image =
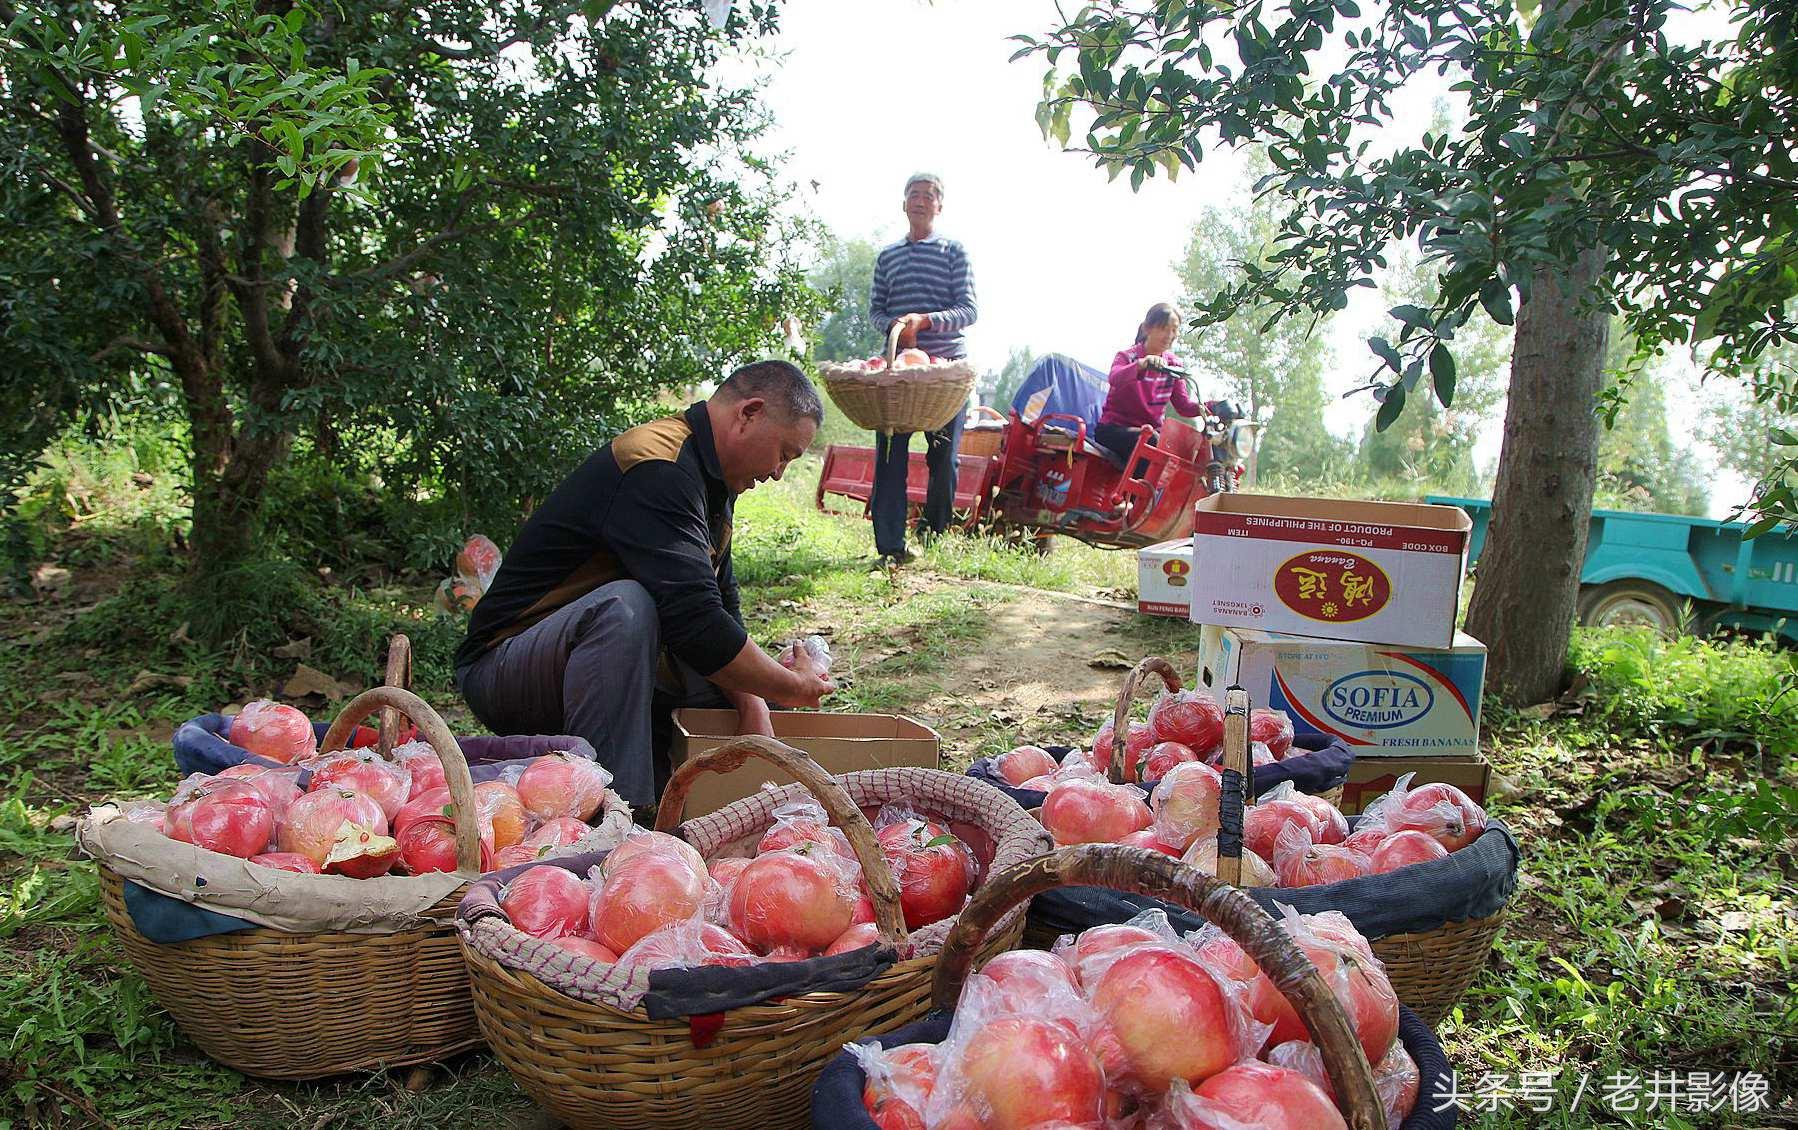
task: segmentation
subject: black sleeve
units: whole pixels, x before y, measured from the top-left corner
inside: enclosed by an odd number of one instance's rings
[[[651,461],[630,469],[622,479],[607,526],[609,542],[628,575],[644,586],[656,604],[663,645],[702,676],[709,676],[735,657],[749,638],[733,612],[736,604],[734,582],[727,597],[713,563],[704,507],[704,485],[674,462]]]
[[[725,610],[739,625],[746,628],[741,611],[739,591],[734,575],[734,564],[731,551],[727,549],[723,566],[718,575],[719,587]]]

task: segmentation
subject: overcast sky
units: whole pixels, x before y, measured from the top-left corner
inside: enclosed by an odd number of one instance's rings
[[[799,184],[800,205],[841,237],[890,242],[905,233],[900,207],[904,181],[912,171],[932,169],[946,180],[945,206],[937,230],[966,244],[975,270],[980,316],[969,335],[971,357],[980,368],[998,368],[1013,348],[1069,353],[1090,365],[1107,367],[1113,352],[1129,344],[1146,308],[1180,296],[1172,265],[1204,209],[1246,195],[1249,187],[1234,153],[1211,148],[1199,171],[1171,184],[1159,176],[1133,194],[1125,177],[1113,183],[1084,156],[1062,152],[1041,136],[1033,117],[1042,86],[1042,57],[1009,62],[1014,33],[1043,33],[1057,23],[1053,0],[785,0],[781,7],[778,65],[755,64],[756,73],[769,76],[765,99],[777,122],[766,147],[787,152],[786,173]],[[1334,391],[1348,388],[1372,368],[1362,340],[1390,330],[1376,295],[1364,289],[1329,331],[1336,359],[1328,380]],[[1418,85],[1397,108],[1400,121],[1421,129],[1447,83]],[[1334,403],[1328,423],[1339,434],[1356,434],[1374,408],[1363,396]],[[1496,459],[1500,429],[1495,419],[1475,455],[1484,467]],[[1721,488],[1712,506],[1725,509],[1739,491]],[[1690,381],[1679,378],[1669,406],[1678,406]]]

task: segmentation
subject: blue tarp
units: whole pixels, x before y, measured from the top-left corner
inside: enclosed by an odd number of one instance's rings
[[[1061,354],[1050,354],[1036,362],[1014,396],[1011,407],[1025,423],[1029,423],[1048,413],[1058,413],[1084,418],[1089,435],[1098,422],[1108,391],[1108,374]]]

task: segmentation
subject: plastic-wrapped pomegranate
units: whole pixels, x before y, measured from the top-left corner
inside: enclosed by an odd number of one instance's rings
[[[307,763],[311,773],[308,792],[338,787],[354,789],[374,799],[379,804],[390,824],[407,800],[411,786],[411,776],[402,766],[388,761],[371,751],[357,750],[327,754]]]
[[[1096,779],[1075,779],[1057,785],[1046,795],[1041,811],[1041,821],[1059,846],[1098,842],[1115,842],[1128,834],[1150,827],[1153,815],[1138,789],[1125,785],[1115,785]]]
[[[606,870],[594,893],[589,915],[591,933],[596,939],[621,955],[639,940],[662,927],[697,917],[702,909],[705,892],[704,870],[697,874],[685,859],[673,855],[645,852]]]
[[[763,953],[782,948],[819,953],[837,939],[851,924],[854,899],[853,892],[834,865],[793,850],[763,855],[752,861],[737,878],[732,889],[729,910],[731,932]]]
[[[994,767],[1006,781],[1015,786],[1022,786],[1033,778],[1050,775],[1056,771],[1057,764],[1051,755],[1041,748],[1033,745],[1018,746],[994,759]]]
[[[1268,708],[1257,708],[1251,711],[1249,733],[1251,741],[1265,743],[1275,760],[1283,760],[1292,748],[1294,729],[1291,718],[1285,711]]]
[[[532,760],[519,777],[515,787],[524,809],[538,820],[545,821],[559,817],[568,817],[583,821],[590,820],[601,808],[605,792],[612,779],[610,772],[595,762],[565,753],[553,753]]]
[[[1303,1127],[1307,1130],[1346,1130],[1346,1123],[1331,1099],[1300,1072],[1251,1060],[1234,1065],[1190,1090],[1183,1083],[1171,1088],[1164,1113],[1168,1130],[1209,1130],[1260,1127]]]
[[[289,852],[271,852],[250,857],[248,862],[271,869],[304,874],[322,874],[320,867],[306,856]]]
[[[521,841],[528,831],[529,818],[517,791],[510,785],[498,780],[483,782],[474,786],[476,806],[483,822],[491,827],[496,852]]]
[[[529,868],[506,885],[499,902],[514,927],[531,936],[543,938],[586,933],[589,917],[590,887],[571,871],[554,865]]]
[[[900,888],[901,903],[907,929],[915,929],[959,913],[972,886],[974,870],[973,860],[963,842],[936,826],[917,818],[900,818],[878,825],[877,840]]]
[[[264,852],[275,829],[274,814],[260,793],[246,785],[220,784],[195,801],[188,818],[191,842],[201,848],[247,859]]]
[[[1193,691],[1162,693],[1152,704],[1148,718],[1148,725],[1155,742],[1176,742],[1202,755],[1222,742],[1224,726],[1224,712],[1221,706],[1207,694]]]
[[[602,872],[608,876],[638,855],[659,855],[678,860],[701,881],[707,876],[707,865],[696,849],[678,837],[658,831],[640,831],[632,830],[622,842],[607,855],[601,866]]]
[[[1154,815],[1154,829],[1161,840],[1184,851],[1196,840],[1216,834],[1220,820],[1222,775],[1210,766],[1195,761],[1177,765],[1162,778],[1149,799]]]
[[[323,868],[337,841],[339,830],[346,823],[384,837],[389,826],[379,804],[373,798],[349,788],[334,787],[306,793],[290,806],[277,838],[280,851],[302,854]]]
[[[241,780],[257,791],[269,806],[277,822],[283,818],[289,805],[303,793],[296,783],[300,771],[298,767],[288,766],[273,768],[248,763],[227,767],[218,774],[218,778]]]
[[[282,763],[309,758],[316,750],[316,734],[309,719],[297,708],[267,700],[258,700],[248,704],[233,718],[228,731],[228,740],[234,745],[258,756]]]

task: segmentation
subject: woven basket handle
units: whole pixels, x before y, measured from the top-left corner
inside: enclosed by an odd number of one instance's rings
[[[742,766],[751,756],[764,759],[797,780],[825,808],[832,824],[844,832],[861,866],[873,903],[878,936],[883,944],[896,947],[907,939],[897,884],[869,822],[839,782],[803,752],[768,737],[746,735],[685,761],[675,770],[658,804],[656,829],[672,834],[680,821],[689,791],[697,778],[707,772],[726,773]]]
[[[391,639],[386,662],[385,685],[410,690],[412,683],[412,651],[409,637],[403,634],[395,634]],[[383,759],[391,760],[393,745],[399,733],[401,714],[393,708],[383,708],[380,717],[379,734],[376,749]]]
[[[456,837],[458,871],[473,875],[481,873],[481,845],[473,784],[465,757],[447,725],[434,709],[412,692],[399,687],[381,686],[365,691],[347,703],[333,722],[319,748],[322,753],[342,751],[356,725],[382,708],[392,708],[410,719],[441,759],[453,806],[453,823]]]
[[[1151,673],[1159,675],[1168,692],[1178,692],[1182,686],[1178,674],[1166,658],[1151,656],[1140,661],[1124,680],[1114,709],[1112,754],[1107,776],[1114,783],[1123,783],[1130,709],[1140,687]]]
[[[897,319],[889,329],[886,352],[887,369],[888,373],[893,370],[899,348],[898,342],[902,331],[902,322]]]
[[[1253,768],[1249,737],[1250,700],[1245,689],[1237,684],[1226,689],[1220,818],[1217,860],[1217,877],[1225,882],[1238,887],[1241,882],[1242,854],[1245,807],[1253,796]]]
[[[1249,955],[1298,1012],[1319,1050],[1337,1096],[1344,1097],[1351,1130],[1386,1130],[1383,1108],[1375,1090],[1372,1074],[1352,1024],[1320,973],[1279,924],[1243,892],[1159,852],[1108,844],[1089,844],[1060,849],[1032,858],[992,876],[974,894],[946,938],[935,969],[934,1002],[939,1009],[953,1008],[985,937],[1010,909],[1045,891],[1065,886],[1099,886],[1150,896],[1184,906],[1219,927]]]

